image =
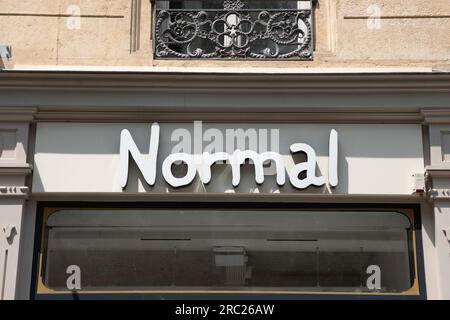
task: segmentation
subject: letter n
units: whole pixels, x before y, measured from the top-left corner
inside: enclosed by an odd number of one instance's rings
[[[145,156],[141,154],[129,131],[125,129],[121,130],[120,143],[120,184],[122,189],[126,187],[128,179],[129,167],[129,156],[130,154],[142,174],[147,184],[152,186],[155,184],[156,176],[156,166],[159,143],[160,128],[158,123],[153,123],[151,127],[151,132],[149,150],[149,154]]]

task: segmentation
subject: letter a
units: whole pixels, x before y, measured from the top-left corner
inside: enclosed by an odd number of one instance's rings
[[[315,173],[316,169],[316,154],[313,148],[306,144],[300,143],[294,144],[290,147],[292,153],[303,152],[307,155],[307,162],[300,163],[294,166],[291,171],[289,176],[291,184],[296,188],[301,189],[305,189],[311,185],[318,186],[322,186],[325,182],[325,178],[322,176],[317,177]],[[306,171],[306,177],[303,179],[299,179],[299,173]]]

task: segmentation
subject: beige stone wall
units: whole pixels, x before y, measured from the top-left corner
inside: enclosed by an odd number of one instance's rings
[[[137,19],[132,10],[133,0],[0,0],[0,44],[12,45],[13,51],[12,66],[35,65],[127,66],[162,67],[170,66],[183,67],[242,67],[242,65],[265,68],[272,67],[300,68],[309,67],[429,67],[450,65],[450,0],[424,1],[420,0],[319,0],[315,15],[316,25],[316,51],[314,61],[308,62],[259,61],[255,62],[227,61],[178,61],[152,60],[151,24],[151,0],[141,0],[141,9]],[[80,6],[80,29],[74,28],[70,16],[72,5]],[[378,10],[381,15],[380,28],[370,28],[368,18]],[[137,28],[131,27],[135,20]]]

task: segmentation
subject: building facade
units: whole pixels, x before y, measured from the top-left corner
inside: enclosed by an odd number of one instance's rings
[[[450,299],[450,35],[450,4],[449,0],[422,1],[354,0],[278,1],[61,0],[55,1],[1,1],[0,12],[0,299],[140,298],[250,298],[299,299],[305,298]]]

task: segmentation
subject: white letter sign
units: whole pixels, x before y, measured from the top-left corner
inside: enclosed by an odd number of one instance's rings
[[[129,131],[125,129],[122,129],[120,143],[120,164],[121,168],[120,181],[121,188],[126,188],[128,178],[129,162],[129,155],[130,153],[139,169],[143,175],[145,180],[149,185],[153,186],[156,178],[156,164],[159,145],[159,140],[160,128],[158,123],[154,123],[151,127],[151,135],[150,139],[149,152],[147,156],[143,156],[136,145]]]
[[[286,179],[286,166],[279,152],[267,151],[259,153],[253,150],[242,150],[238,149],[233,152],[217,152],[213,153],[205,152],[201,153],[202,149],[194,152],[201,157],[200,169],[202,173],[201,179],[203,184],[208,184],[211,180],[211,169],[214,164],[220,161],[227,161],[231,166],[233,187],[239,186],[241,177],[241,167],[248,159],[254,166],[256,184],[264,184],[264,165],[268,163],[275,164],[277,185],[284,186]],[[120,137],[120,184],[122,188],[126,188],[129,172],[129,160],[130,154],[148,185],[152,186],[155,184],[159,146],[160,126],[155,122],[151,127],[151,132],[148,155],[141,154],[129,131],[123,128]],[[326,178],[319,172],[316,176],[317,164],[317,158],[315,150],[309,145],[304,143],[295,143],[290,146],[290,151],[293,155],[300,152],[306,154],[306,161],[295,164],[289,173],[289,180],[292,186],[298,189],[305,189],[312,185],[319,187],[326,183]],[[197,167],[192,154],[186,153],[174,153],[167,156],[162,165],[162,175],[166,182],[174,188],[186,186],[193,182],[197,173]],[[328,185],[335,188],[338,184],[338,134],[336,130],[332,129],[329,136],[328,177]],[[175,177],[171,167],[180,163],[185,163],[188,172],[182,177]],[[197,141],[197,147],[203,144]],[[197,131],[197,136],[201,136]]]

